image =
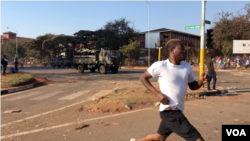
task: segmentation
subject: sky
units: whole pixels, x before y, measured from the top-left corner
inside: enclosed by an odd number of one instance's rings
[[[46,33],[59,34],[72,35],[80,30],[90,30],[94,31],[100,29],[108,22],[123,18],[124,18],[131,22],[131,26],[140,32],[148,31],[149,27],[148,22],[148,3],[145,1],[1,1],[1,34],[6,31],[17,32],[19,37],[35,38]],[[150,30],[162,28],[166,28],[189,33],[199,35],[202,30],[198,29],[185,30],[185,26],[200,25],[201,23],[202,1],[148,1],[150,5]],[[212,21],[210,25],[206,24],[205,29],[211,28],[217,13],[226,12],[235,12],[241,9],[246,5],[247,1],[208,1],[206,4],[206,20]],[[7,29],[8,26],[12,29]]]

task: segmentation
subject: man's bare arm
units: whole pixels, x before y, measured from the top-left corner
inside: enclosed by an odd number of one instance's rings
[[[167,97],[161,93],[157,90],[156,89],[151,83],[149,80],[149,79],[153,77],[152,76],[147,70],[140,78],[140,80],[145,87],[150,91],[158,98],[160,102],[164,104],[168,104],[169,103]]]
[[[203,84],[201,80],[197,81],[194,81],[190,83],[188,83],[190,89],[192,90],[196,90],[200,88]]]
[[[194,81],[190,83],[188,83],[190,89],[192,90],[196,90],[200,88],[200,87],[206,83],[207,83],[208,79],[208,75],[203,72],[201,76],[199,81]]]

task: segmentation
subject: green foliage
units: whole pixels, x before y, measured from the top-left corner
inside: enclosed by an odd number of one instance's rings
[[[116,20],[109,22],[100,29],[95,32],[95,35],[91,40],[96,47],[98,49],[107,47],[110,49],[114,50],[118,50],[119,48],[120,47],[128,44],[130,39],[137,36],[138,34],[138,32],[132,27],[130,25],[131,22],[127,21],[126,19],[122,18],[123,19]]]
[[[34,79],[32,75],[26,74],[22,74],[24,75],[19,75],[18,77],[14,77],[11,79],[6,82],[11,86],[16,86],[26,82],[30,81]]]
[[[16,52],[16,40],[10,40],[6,42],[1,46],[2,55],[6,55],[6,56],[8,59],[10,63],[11,64],[14,60],[14,59]],[[26,53],[25,42],[21,41],[19,41],[17,45],[18,55],[20,60],[21,59],[26,58]]]
[[[233,47],[233,40],[249,40],[250,36],[250,3],[248,3],[244,8],[236,13],[237,14],[227,12],[223,12],[218,14],[217,18],[214,22],[215,24],[213,34],[214,34],[213,39],[214,37],[214,48],[217,49],[221,49],[221,50],[224,55],[224,56],[228,56],[232,55]]]
[[[125,45],[121,47],[120,48],[120,52],[125,56],[128,58],[128,62],[130,63],[134,61],[131,60],[135,60],[136,57],[139,57],[139,55],[142,49],[141,50],[140,43],[137,41],[133,41],[131,38],[129,41],[129,44]],[[130,65],[134,65],[132,64],[127,64]]]

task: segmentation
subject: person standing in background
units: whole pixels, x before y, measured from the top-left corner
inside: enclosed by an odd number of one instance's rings
[[[3,55],[3,57],[1,61],[1,63],[3,67],[3,74],[4,76],[7,68],[8,62],[8,58],[7,60],[6,55]]]

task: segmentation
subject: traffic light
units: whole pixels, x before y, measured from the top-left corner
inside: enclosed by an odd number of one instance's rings
[[[207,29],[206,43],[206,47],[208,48],[212,48],[213,42],[212,44],[213,40],[212,38],[213,34],[210,34],[215,30],[211,29]]]

